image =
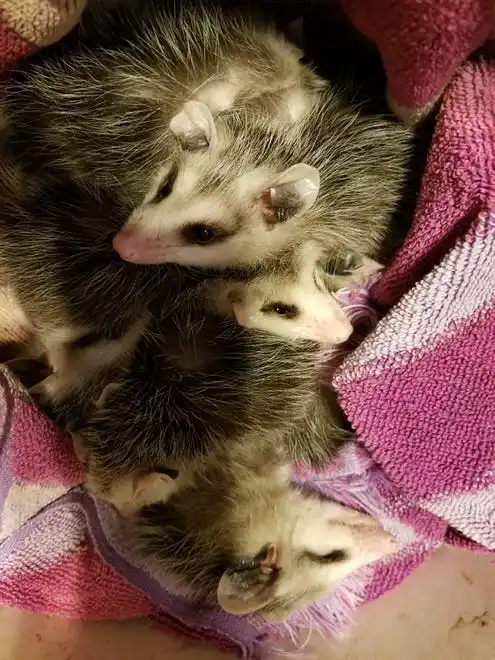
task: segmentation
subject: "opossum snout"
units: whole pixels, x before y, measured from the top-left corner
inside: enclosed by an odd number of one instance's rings
[[[335,321],[331,326],[330,339],[332,343],[338,344],[343,343],[348,340],[353,331],[353,327],[351,323],[347,319],[339,321]]]
[[[114,237],[112,243],[113,249],[125,260],[132,260],[133,258],[139,250],[139,240],[136,240],[135,232],[131,230],[123,230]]]
[[[112,242],[113,248],[119,255],[122,259],[131,263],[140,264],[166,263],[174,247],[156,237],[153,237],[139,230],[129,228],[121,231],[114,237]]]

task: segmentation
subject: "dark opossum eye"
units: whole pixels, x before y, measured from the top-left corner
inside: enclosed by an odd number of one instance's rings
[[[172,186],[168,180],[167,180],[158,191],[153,201],[154,203],[158,203],[160,202],[171,194],[172,190]]]
[[[174,167],[164,179],[153,200],[153,203],[159,203],[170,195],[173,189],[173,186],[177,177],[177,171]]]
[[[185,240],[189,243],[200,245],[206,245],[213,242],[216,239],[220,237],[219,232],[213,227],[203,224],[193,224],[185,228],[182,233]]]
[[[296,319],[299,315],[299,309],[294,305],[285,304],[281,302],[275,302],[264,305],[261,310],[262,312],[276,314],[282,317],[289,319]]]
[[[339,563],[344,561],[348,559],[348,555],[346,551],[342,550],[335,550],[325,555],[320,555],[310,552],[306,553],[309,558],[313,561],[320,563],[326,564],[335,563]]]

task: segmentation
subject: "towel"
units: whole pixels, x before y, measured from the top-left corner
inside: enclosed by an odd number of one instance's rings
[[[327,372],[357,433],[356,441],[345,446],[336,461],[318,473],[296,465],[293,479],[303,487],[373,514],[398,540],[398,552],[351,575],[321,601],[296,614],[285,625],[265,626],[255,618],[230,616],[214,608],[192,602],[175,592],[172,584],[162,584],[121,547],[118,522],[115,511],[92,498],[81,486],[84,471],[74,454],[70,440],[36,409],[27,395],[6,369],[0,369],[0,604],[32,611],[77,618],[122,619],[146,616],[169,632],[232,650],[241,658],[262,658],[278,639],[308,626],[337,634],[352,618],[355,609],[397,585],[435,549],[446,543],[484,553],[495,550],[495,527],[493,523],[495,428],[495,156],[495,64],[465,64],[447,85],[439,115],[413,226],[402,249],[377,283],[360,291],[340,292],[352,316],[370,325],[383,316],[364,341],[335,368],[335,357]],[[24,50],[11,47],[12,29],[5,31],[7,11],[19,3],[1,1],[1,27],[0,56],[25,53],[44,39],[22,40]],[[11,307],[0,307],[0,326],[12,329]],[[43,34],[55,34],[51,26]]]
[[[355,27],[375,42],[380,53],[387,76],[389,106],[401,118],[415,122],[424,116],[434,105],[461,64],[492,35],[495,24],[495,0],[340,0],[342,7]]]
[[[375,304],[392,307],[373,332],[342,365],[333,378],[342,405],[364,447],[406,499],[441,519],[458,532],[455,541],[468,544],[473,541],[490,550],[495,550],[494,502],[495,492],[495,63],[466,64],[456,75],[445,94],[429,156],[413,227],[391,266],[370,292]]]
[[[91,497],[80,485],[84,478],[84,467],[75,456],[71,440],[37,409],[23,389],[4,366],[0,370],[0,604],[28,611],[81,619],[125,619],[147,616],[169,632],[212,643],[224,649],[234,649],[244,657],[258,657],[263,646],[263,634],[249,622],[188,601],[160,585],[143,567],[129,559],[119,545],[117,516],[113,510]]]
[[[29,54],[37,49],[54,43],[76,25],[86,4],[86,0],[0,0],[0,76],[6,72],[10,66],[22,57]]]

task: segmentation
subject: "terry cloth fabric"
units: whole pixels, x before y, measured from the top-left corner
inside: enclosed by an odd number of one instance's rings
[[[140,566],[132,562],[118,546],[118,519],[109,507],[99,506],[80,485],[84,478],[84,467],[75,456],[70,438],[56,428],[33,404],[27,395],[3,366],[0,370],[0,604],[28,611],[84,619],[126,619],[146,616],[159,622],[167,631],[212,643],[226,649],[233,648],[245,657],[259,657],[263,635],[248,622],[188,601],[179,595],[175,595],[161,585]]]
[[[399,117],[414,121],[428,112],[458,69],[473,51],[477,50],[492,35],[495,24],[495,0],[341,0],[341,5],[356,28],[375,42],[381,55],[388,81],[389,106]]]
[[[494,503],[495,433],[495,63],[467,64],[456,76],[446,94],[438,121],[413,227],[392,265],[371,292],[375,302],[393,306],[374,332],[345,362],[333,379],[344,408],[365,447],[394,483],[413,502],[441,517],[467,537],[495,549]]]
[[[55,42],[70,30],[77,23],[86,4],[86,0],[0,0],[0,76],[17,60],[39,48]]]

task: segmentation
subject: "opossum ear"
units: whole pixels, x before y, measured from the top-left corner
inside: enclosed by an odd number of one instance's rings
[[[214,120],[210,110],[205,104],[197,101],[188,101],[184,105],[181,111],[170,120],[169,128],[184,149],[194,151],[207,148],[212,146],[216,139],[216,132]]]
[[[217,589],[217,599],[220,606],[226,612],[237,615],[241,615],[255,612],[271,601],[274,596],[278,574],[277,561],[277,550],[275,544],[270,544],[258,557],[239,561],[233,567],[224,572]]]
[[[382,270],[383,270],[384,266],[378,262],[364,256],[361,261],[353,271],[352,270],[351,277],[352,281],[365,281],[366,279]]]
[[[158,501],[163,502],[167,500],[175,489],[175,480],[177,475],[177,471],[164,471],[162,472],[154,472],[138,477],[134,477],[134,482],[133,503],[139,508],[150,505]],[[175,473],[175,476],[171,473]]]
[[[121,383],[115,382],[110,382],[104,387],[99,396],[94,403],[96,408],[103,408],[109,397],[117,390],[121,387]]]
[[[306,211],[312,207],[318,196],[320,185],[320,177],[319,172],[316,168],[304,163],[299,163],[289,168],[276,178],[272,185],[262,196],[267,206],[267,210],[273,211],[275,222],[284,222],[297,212]]]
[[[173,473],[177,471],[163,472],[156,472],[144,473],[138,470],[133,474],[125,476],[113,484],[111,491],[104,494],[104,499],[113,504],[122,516],[128,516],[134,514],[142,508],[158,502],[162,503],[166,502],[176,489],[176,477]],[[98,489],[94,487],[93,483],[89,478],[87,484],[89,491],[98,493]]]

